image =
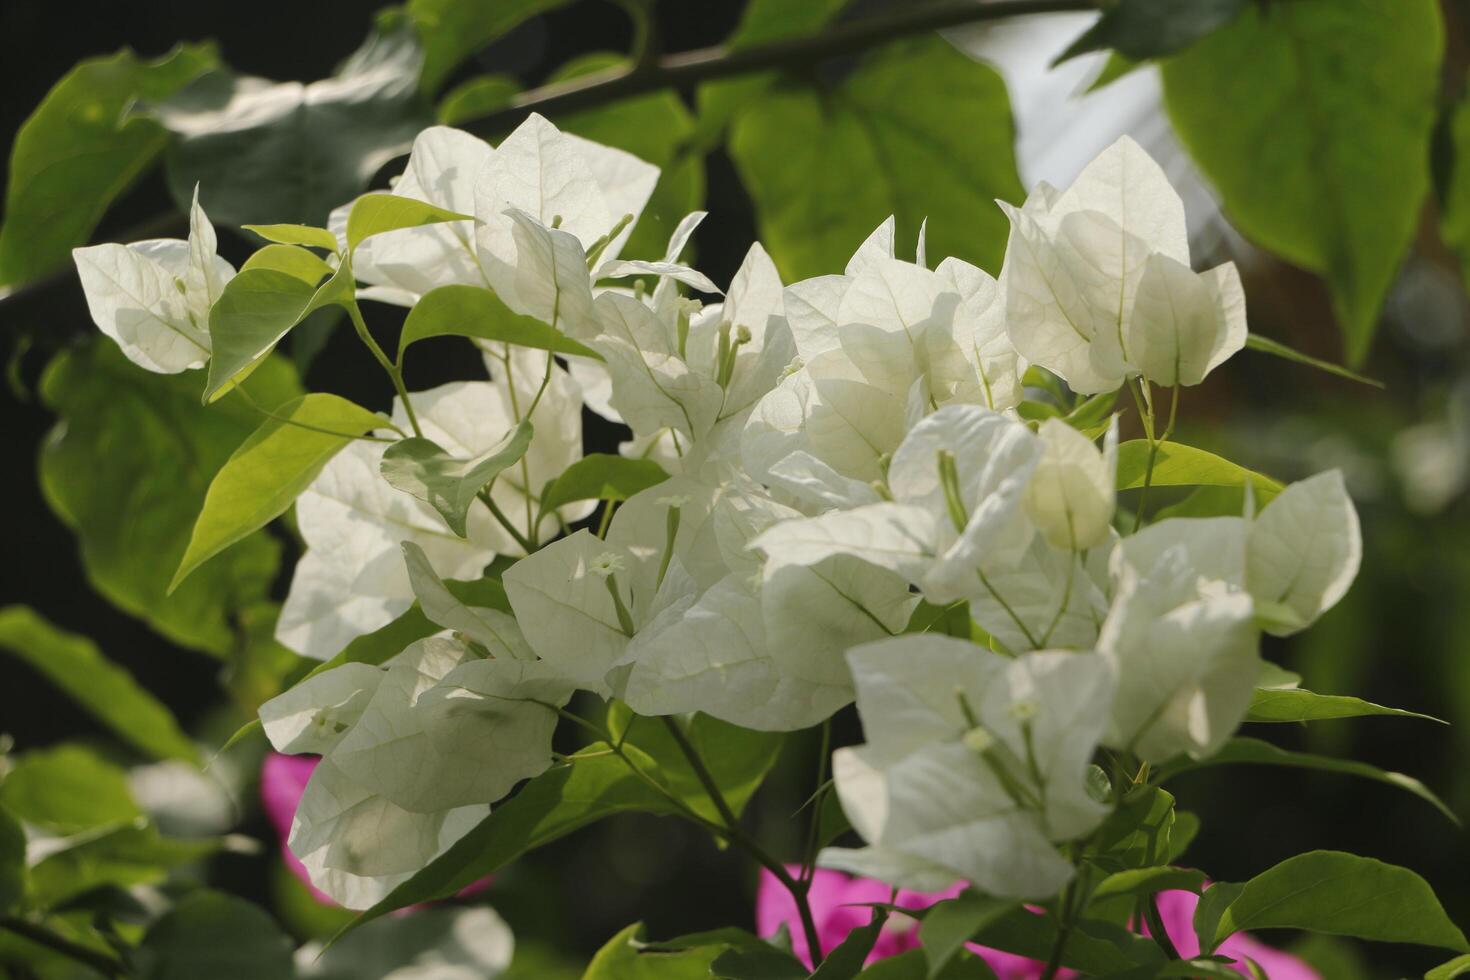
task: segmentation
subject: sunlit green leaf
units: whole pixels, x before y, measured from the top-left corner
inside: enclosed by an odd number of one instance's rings
[[[151,374],[127,362],[111,343],[95,342],[62,354],[49,366],[41,381],[42,398],[61,417],[41,453],[40,476],[47,503],[78,535],[89,582],[112,603],[143,619],[178,644],[223,655],[235,647],[232,612],[264,597],[276,574],[280,546],[266,535],[255,535],[166,596],[169,579],[186,549],[192,522],[202,506],[207,486],[233,450],[259,425],[260,415],[236,397],[201,409],[198,400],[204,372],[165,375]],[[292,368],[280,359],[269,358],[244,385],[260,405],[275,406],[301,394]]]
[[[651,461],[592,452],[567,468],[552,484],[542,497],[541,506],[543,510],[550,510],[581,500],[623,501],[640,491],[663,482],[669,475],[657,464]]]
[[[390,231],[458,220],[475,220],[473,216],[456,213],[416,199],[387,193],[365,194],[354,201],[348,215],[346,238],[349,251],[353,250],[367,238]]]
[[[180,728],[170,712],[122,668],[106,659],[90,639],[60,630],[27,606],[7,606],[0,610],[0,646],[22,659],[132,745],[155,758],[174,758],[197,763],[199,756],[196,747]]]
[[[171,592],[199,566],[285,512],[336,453],[360,435],[384,424],[384,418],[336,395],[313,392],[274,409],[275,418],[268,418],[239,446],[211,482],[184,555],[170,585]]]
[[[955,256],[998,272],[1007,236],[1007,221],[994,202],[998,198],[1019,203],[1023,195],[1013,153],[1014,130],[1005,85],[995,70],[968,58],[939,37],[899,40],[869,55],[838,89],[822,93],[792,84],[776,88],[735,118],[728,147],[756,207],[761,239],[787,280],[840,271],[857,246],[890,214],[897,215],[901,248],[912,249],[921,221],[928,217],[928,256]]]
[[[641,923],[636,923],[618,933],[596,953],[583,976],[583,980],[704,980],[717,975],[711,972],[711,964],[727,947],[717,944],[672,951],[642,951],[643,928]]]
[[[213,44],[181,45],[156,61],[142,61],[130,50],[81,62],[57,83],[19,129],[11,153],[3,223],[0,227],[0,287],[30,281],[68,262],[71,247],[85,244],[109,205],[145,171],[168,143],[168,134],[157,122],[128,114],[135,99],[163,99],[219,61]]]
[[[602,359],[596,352],[541,321],[513,313],[491,290],[463,285],[447,285],[432,290],[423,296],[410,311],[400,334],[397,358],[401,365],[406,350],[412,343],[432,337],[452,335],[470,337],[562,353]]]
[[[318,255],[299,245],[277,243],[265,246],[251,255],[241,267],[241,272],[257,269],[273,270],[292,276],[313,287],[332,272],[332,268]]]
[[[503,35],[528,18],[563,5],[570,0],[498,0],[492,3],[481,0],[408,0],[406,7],[424,50],[422,82],[424,92],[435,92],[453,69],[471,53]]]
[[[1444,29],[1436,0],[1293,0],[1289,3],[1249,4],[1237,20],[1162,64],[1166,106],[1182,143],[1220,193],[1233,225],[1265,248],[1302,267],[1326,276],[1344,335],[1348,363],[1361,365],[1368,351],[1384,297],[1419,224],[1420,208],[1429,189],[1429,148],[1437,114]]]
[[[390,485],[427,503],[434,508],[457,535],[465,536],[468,511],[480,492],[503,471],[521,459],[530,445],[534,433],[530,420],[522,421],[497,444],[478,457],[467,459],[453,457],[429,439],[415,437],[399,441],[388,447],[381,460],[381,474]]]
[[[323,249],[335,253],[339,247],[339,243],[335,235],[328,229],[298,224],[266,224],[264,225],[244,225],[243,230],[249,231],[273,243],[314,247]]]
[[[1301,364],[1350,380],[1381,389],[1385,387],[1383,383],[1352,371],[1340,365],[1302,353],[1280,342],[1251,332],[1247,337],[1246,344],[1247,348],[1272,355]]]
[[[1415,718],[1445,723],[1440,719],[1413,711],[1381,706],[1352,696],[1322,695],[1298,688],[1288,689],[1259,689],[1255,691],[1246,722],[1303,722],[1373,716],[1393,716]]]
[[[444,125],[457,126],[504,107],[521,91],[521,86],[515,78],[507,75],[482,75],[468,80],[456,86],[446,93],[435,108],[439,122]]]
[[[1212,453],[1179,443],[1166,442],[1159,444],[1151,479],[1152,486],[1203,486],[1244,487],[1248,481],[1253,488],[1258,508],[1276,496],[1284,488],[1279,481],[1249,470]],[[1139,439],[1119,444],[1117,462],[1117,490],[1140,489],[1144,484],[1149,453],[1149,442]]]

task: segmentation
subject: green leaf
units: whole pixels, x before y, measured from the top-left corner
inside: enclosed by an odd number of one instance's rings
[[[18,758],[0,785],[0,804],[12,815],[26,824],[57,834],[71,834],[102,827],[131,824],[143,815],[129,791],[125,772],[84,747],[64,744],[55,748],[29,751]]]
[[[350,264],[344,261],[335,273],[319,287],[293,274],[265,268],[249,269],[231,279],[211,309],[209,326],[212,348],[203,400],[207,404],[225,391],[243,372],[248,373],[289,331],[313,311],[331,304],[345,305],[353,300],[354,285]]]
[[[1130,934],[1124,929],[1102,922],[1082,919],[1074,928],[1064,948],[1061,964],[1084,973],[1102,975],[1130,970],[1142,965],[1159,966],[1164,962],[1163,954],[1153,942]],[[1047,960],[1057,939],[1057,924],[1050,914],[1041,914],[1022,907],[980,930],[971,940],[981,945],[1042,961]]]
[[[285,512],[334,455],[360,435],[384,424],[384,418],[336,395],[312,392],[282,406],[240,445],[211,481],[186,550],[169,587],[170,593],[199,566]]]
[[[297,975],[292,960],[293,944],[267,912],[243,900],[220,892],[202,891],[187,895],[149,928],[135,954],[140,980],[196,980],[203,977],[228,977],[232,980],[290,980]]]
[[[197,181],[201,186],[201,202],[216,222],[236,225],[290,222],[324,227],[331,209],[357,196],[385,163],[409,150],[416,134],[432,122],[432,115],[418,94],[418,76],[424,57],[412,32],[406,28],[372,36],[330,78],[306,84],[237,76],[226,70],[209,73],[176,95],[151,107],[153,114],[176,135],[166,163],[169,187],[176,201],[187,202]]]
[[[1256,688],[1246,722],[1306,722],[1370,716],[1391,716],[1415,718],[1448,724],[1442,720],[1426,714],[1382,706],[1351,696],[1322,695],[1302,689]]]
[[[841,270],[856,247],[890,214],[897,215],[899,239],[911,249],[922,220],[928,218],[928,256],[954,255],[995,272],[1001,264],[1008,226],[994,199],[1018,201],[1024,196],[1014,162],[1012,117],[1004,83],[994,70],[965,56],[939,36],[896,41],[867,56],[837,90],[823,93],[795,86],[779,87],[741,112],[733,125],[728,149],[756,206],[760,235],[787,281]]]
[[[1248,333],[1246,343],[1247,348],[1318,369],[1330,374],[1381,389],[1385,388],[1384,383],[1375,379],[1367,377],[1340,365],[1302,353],[1278,341],[1253,333]]]
[[[13,605],[0,609],[0,645],[30,665],[129,743],[156,759],[174,758],[197,764],[200,756],[193,743],[177,724],[169,710],[119,666],[106,659],[89,638],[61,631],[28,607]]]
[[[760,732],[740,727],[704,714],[695,714],[684,727],[686,736],[700,756],[731,809],[739,816],[777,759],[785,737],[782,733]],[[608,708],[607,727],[611,736],[637,746],[653,763],[659,780],[700,815],[717,822],[720,818],[719,811],[704,789],[703,784],[674,739],[665,720],[635,715],[621,702],[613,701]]]
[[[479,75],[458,85],[444,95],[436,107],[437,118],[442,125],[457,126],[507,106],[514,97],[523,90],[520,84],[512,75]]]
[[[602,359],[596,352],[541,321],[513,313],[491,290],[465,285],[449,285],[436,288],[425,294],[409,312],[400,335],[397,358],[401,365],[406,350],[412,343],[432,337],[449,335],[471,337],[560,353]]]
[[[1268,928],[1293,928],[1376,941],[1410,943],[1444,948],[1460,952],[1470,951],[1464,935],[1448,918],[1427,882],[1412,871],[1369,858],[1335,851],[1315,851],[1289,858],[1245,883],[1239,894],[1222,913],[1214,935],[1214,946],[1238,931]]]
[[[662,90],[587,110],[557,116],[557,126],[564,131],[626,151],[660,168],[658,183],[621,252],[623,258],[663,258],[671,232],[685,215],[700,208],[705,198],[704,156],[691,148],[696,124],[681,98],[673,90]],[[591,54],[576,59],[559,69],[548,81],[555,83],[627,65],[626,59],[619,55]]]
[[[1103,14],[1054,61],[1054,65],[1088,52],[1111,49],[1130,59],[1143,60],[1176,53],[1209,34],[1227,25],[1240,15],[1249,0],[1192,0],[1182,3],[1172,0],[1121,0],[1104,8]]]
[[[260,416],[240,399],[229,399],[202,409],[197,401],[204,374],[157,375],[128,363],[113,344],[98,340],[61,354],[48,366],[40,385],[43,400],[60,418],[41,451],[40,479],[48,504],[78,535],[89,582],[114,605],[145,620],[175,643],[224,656],[235,647],[234,612],[263,599],[275,578],[280,548],[268,535],[255,535],[166,596],[169,579],[186,549],[192,521],[200,510],[208,485],[232,451],[258,426]],[[301,394],[292,368],[278,358],[268,358],[244,385],[259,404],[276,405]]]
[[[472,53],[500,37],[528,18],[563,5],[570,0],[499,0],[489,3],[479,0],[409,0],[406,8],[424,50],[422,87],[425,92],[436,91],[453,69]]]
[[[1404,774],[1385,770],[1360,762],[1289,751],[1261,740],[1247,737],[1234,737],[1216,754],[1208,758],[1183,764],[1168,771],[1170,776],[1215,765],[1248,764],[1287,766],[1325,771],[1361,777],[1405,790],[1431,804],[1449,819],[1458,825],[1460,821],[1453,811],[1420,781]]]
[[[21,825],[8,810],[0,807],[0,915],[8,914],[22,907],[27,890],[26,835]]]
[[[1153,486],[1203,486],[1244,487],[1248,481],[1253,488],[1258,508],[1267,503],[1284,488],[1279,481],[1247,469],[1209,452],[1179,443],[1165,442],[1159,444],[1151,481]],[[1140,439],[1125,442],[1118,446],[1117,473],[1117,490],[1140,489],[1144,484],[1150,447],[1147,441]]]
[[[181,45],[156,61],[142,61],[129,49],[78,63],[49,92],[18,130],[11,152],[3,224],[0,228],[0,287],[31,281],[69,262],[71,248],[85,244],[110,204],[142,175],[168,143],[168,133],[154,121],[128,114],[134,100],[164,98],[219,61],[213,44]]]
[[[1113,873],[1102,880],[1093,891],[1090,899],[1093,903],[1124,896],[1145,896],[1166,890],[1185,890],[1198,894],[1203,889],[1204,873],[1198,870],[1163,866],[1130,869]]]
[[[1122,804],[1101,825],[1095,839],[1096,863],[1110,870],[1150,867],[1166,859],[1172,848],[1172,834],[1176,818],[1174,796],[1158,786],[1137,791],[1125,797]]]
[[[314,247],[324,249],[335,254],[339,247],[339,241],[329,229],[299,224],[279,223],[262,225],[244,225],[243,230],[249,231],[273,243]]]
[[[527,418],[521,421],[494,446],[478,457],[467,459],[454,458],[430,439],[414,437],[395,442],[386,449],[380,464],[381,474],[390,485],[431,505],[444,519],[452,531],[462,537],[466,536],[466,522],[469,509],[482,489],[525,455],[533,437],[533,427]]]
[[[1179,517],[1191,517],[1242,516],[1245,512],[1245,495],[1243,486],[1215,486],[1201,485],[1192,490],[1181,500],[1174,504],[1159,509],[1151,518],[1155,523],[1165,519]]]
[[[252,254],[241,267],[241,272],[259,269],[271,270],[295,277],[313,288],[326,276],[330,275],[333,270],[323,259],[301,246],[288,244],[270,244]]]
[[[141,885],[158,885],[167,881],[172,869],[197,865],[224,848],[226,839],[212,837],[196,838],[165,838],[152,826],[135,821],[124,824],[103,825],[60,841],[48,841],[45,850],[47,855],[31,868],[31,896],[36,907],[50,908],[101,887],[130,888]]]
[[[674,951],[644,951],[642,942],[643,926],[637,922],[618,933],[596,953],[583,976],[583,980],[706,980],[713,975],[711,965],[726,947],[717,944]]]
[[[719,980],[804,980],[810,975],[805,966],[792,955],[767,944],[760,944],[764,947],[740,947],[730,948],[719,954],[711,964],[708,975]]]
[[[915,949],[901,954],[880,959],[866,968],[858,975],[861,980],[929,980],[924,949]],[[933,980],[997,980],[997,975],[982,958],[962,949]]]
[[[446,222],[463,220],[474,221],[474,216],[453,212],[419,200],[387,193],[375,193],[361,196],[352,203],[347,222],[347,244],[349,253],[369,237],[396,230]]]
[[[1219,192],[1233,224],[1260,245],[1295,264],[1327,277],[1350,364],[1361,364],[1369,349],[1382,301],[1417,228],[1421,206],[1428,191],[1430,141],[1437,117],[1444,30],[1436,0],[1296,0],[1279,4],[1250,4],[1237,21],[1162,64],[1166,107],[1183,144]]]
[[[851,980],[862,970],[864,962],[871,952],[889,916],[887,909],[875,907],[872,911],[869,923],[851,931],[836,948],[829,951],[825,959],[811,974],[812,980]]]
[[[1463,976],[1470,975],[1470,953],[1455,958],[1429,971],[1425,974],[1424,980],[1451,980]]]
[[[970,938],[984,927],[1015,910],[1019,903],[992,897],[968,889],[956,898],[942,902],[930,908],[919,926],[919,938],[927,959],[927,980],[937,980]]]
[[[641,491],[667,480],[669,474],[653,461],[592,452],[571,465],[558,476],[543,496],[541,503],[542,510],[549,511],[573,502],[585,500],[623,501]]]
[[[1440,226],[1441,235],[1445,242],[1458,253],[1461,263],[1462,281],[1470,285],[1470,100],[1462,99],[1454,108],[1449,117],[1448,135],[1451,145],[1453,166],[1443,190],[1444,196]]]
[[[1242,884],[1223,882],[1215,882],[1205,889],[1197,906],[1193,917],[1192,924],[1202,952],[1213,952],[1218,944],[1214,939],[1221,917],[1231,904],[1244,888]]]

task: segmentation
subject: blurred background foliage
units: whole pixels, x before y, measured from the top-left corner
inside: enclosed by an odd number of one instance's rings
[[[256,421],[225,402],[199,411],[196,378],[144,375],[96,337],[67,258],[73,244],[175,234],[196,180],[216,223],[323,220],[328,209],[394,173],[413,133],[439,119],[495,139],[518,121],[517,94],[541,85],[605,77],[662,54],[724,43],[737,53],[821,29],[910,16],[921,5],[877,0],[623,0],[411,0],[401,9],[348,1],[72,5],[13,0],[0,7],[0,129],[10,146],[0,252],[8,475],[2,599],[1,628],[0,732],[8,733],[0,798],[0,916],[30,902],[62,934],[100,951],[143,948],[149,976],[202,976],[170,937],[212,929],[258,948],[263,977],[294,944],[331,934],[345,914],[317,904],[282,864],[253,786],[261,748],[246,741],[199,776],[195,767],[299,665],[270,635],[297,545],[288,534],[262,531],[164,597],[208,480]],[[627,253],[656,256],[675,220],[697,206],[711,211],[696,240],[699,267],[724,282],[759,236],[789,279],[836,271],[859,241],[891,212],[906,243],[927,217],[929,256],[957,254],[997,272],[1006,228],[994,198],[1017,202],[1038,178],[1062,183],[1118,133],[1133,132],[1184,187],[1198,261],[1237,260],[1245,276],[1252,331],[1383,380],[1383,391],[1249,352],[1185,400],[1183,438],[1285,480],[1340,465],[1362,513],[1367,556],[1354,591],[1315,630],[1266,651],[1320,692],[1359,694],[1447,719],[1453,727],[1374,718],[1273,733],[1279,743],[1407,771],[1470,815],[1470,357],[1470,102],[1470,2],[1451,0],[1210,0],[1173,34],[1128,18],[1124,2],[1086,34],[1087,15],[1059,15],[912,34],[766,70],[588,105],[571,95],[544,110],[562,128],[634,151],[665,172]],[[680,823],[633,814],[604,822],[520,860],[464,906],[490,903],[515,930],[519,976],[571,977],[606,938],[640,917],[658,937],[752,919],[754,872]],[[1470,838],[1409,795],[1327,774],[1219,767],[1180,782],[1181,807],[1211,814],[1187,859],[1235,881],[1312,846],[1361,852],[1423,871],[1455,920],[1470,921]],[[249,382],[271,404],[307,387],[386,407],[367,352],[322,315]],[[796,735],[751,809],[751,822],[781,854],[798,850],[796,811],[816,763],[815,737]],[[1331,978],[1396,976],[1431,965],[1416,951],[1315,941],[1309,953]],[[0,934],[0,962],[21,976],[83,976],[13,933]],[[475,375],[477,360],[438,347],[414,360],[411,388]],[[70,843],[11,881],[17,830],[4,813]],[[451,927],[446,917],[384,942],[427,943]],[[588,417],[593,449],[613,449],[620,434]],[[221,251],[237,262],[251,246],[226,232]],[[107,678],[102,690],[67,690],[78,676]],[[379,309],[372,327],[392,335],[396,314]],[[855,721],[844,712],[837,737],[856,740]],[[162,904],[140,903],[134,885],[156,890]],[[336,970],[359,976],[348,947]]]

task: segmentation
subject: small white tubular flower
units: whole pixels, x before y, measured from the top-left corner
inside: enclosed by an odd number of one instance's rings
[[[259,715],[266,735],[275,751],[290,754],[326,754],[334,747],[361,716],[386,672],[382,669],[365,663],[345,663],[337,667],[309,677],[260,706]]]
[[[1109,663],[1091,653],[1032,652],[1013,660],[949,637],[909,636],[868,644],[849,652],[867,744],[834,752],[833,773],[843,810],[869,846],[858,850],[828,848],[821,853],[818,864],[880,877],[896,887],[929,888],[941,877],[966,879],[990,895],[1038,900],[1056,894],[1073,873],[1054,845],[1088,834],[1108,811],[1090,797],[1086,788],[1087,768],[1106,724],[1114,685]]]
[[[1117,425],[1116,418],[1108,430],[1102,451],[1091,440],[1063,421],[1054,418],[1043,421],[1038,432],[1044,450],[1024,494],[1026,513],[1052,547],[1070,551],[1084,551],[1106,541],[1115,509]]]
[[[1275,635],[1287,635],[1307,627],[1342,598],[1357,574],[1363,554],[1359,520],[1340,471],[1330,470],[1289,486],[1263,509],[1249,529],[1245,584],[1256,601],[1267,631]]]
[[[313,885],[349,909],[367,909],[448,849],[490,813],[487,805],[473,805],[432,813],[410,812],[371,792],[350,779],[327,756],[316,766],[298,807],[287,844],[307,869]]]
[[[1195,384],[1245,342],[1244,302],[1233,267],[1228,265],[1199,276],[1190,271],[1186,223],[1181,199],[1159,166],[1126,135],[1092,161],[1064,193],[1042,184],[1020,209],[1002,204],[1012,224],[1002,279],[1011,341],[1023,357],[1061,376],[1076,392],[1088,394],[1116,389],[1130,373],[1140,372],[1158,384]]]
[[[1238,727],[1248,708],[1261,667],[1253,602],[1240,585],[1246,534],[1245,522],[1235,518],[1163,521],[1124,541],[1116,553],[1116,598],[1098,640],[1099,651],[1116,665],[1119,685],[1107,739],[1109,745],[1131,751],[1152,762],[1162,762],[1181,754],[1202,757],[1217,751]]]
[[[214,302],[236,270],[217,254],[216,233],[201,207],[196,186],[190,212],[189,239],[153,239],[125,245],[112,243],[74,249],[72,253],[94,323],[138,366],[157,373],[176,373],[202,366],[210,356],[209,313]]]
[[[486,282],[475,248],[475,224],[472,220],[423,225],[384,233],[360,243],[353,257],[353,275],[366,286],[359,290],[358,297],[411,307],[425,292],[449,284],[484,286]],[[419,200],[459,214],[474,214],[476,182],[495,151],[487,142],[465,131],[442,126],[428,127],[416,137],[404,172],[392,185],[393,195]],[[351,202],[334,210],[327,225],[346,248],[346,222],[352,206]]]
[[[1124,341],[1130,364],[1151,382],[1163,386],[1190,386],[1200,384],[1208,373],[1243,347],[1247,336],[1244,294],[1234,263],[1227,263],[1202,274],[1159,252],[1149,256],[1137,289],[1132,314],[1126,325]]]

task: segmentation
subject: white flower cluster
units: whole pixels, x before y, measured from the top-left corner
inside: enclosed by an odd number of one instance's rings
[[[478,286],[599,353],[601,361],[482,343],[491,378],[410,395],[426,436],[460,457],[485,453],[535,405],[532,449],[492,485],[491,500],[521,537],[546,541],[590,513],[590,502],[543,511],[544,486],[581,456],[581,406],[629,425],[626,453],[658,460],[671,478],[623,502],[601,536],[578,529],[529,554],[480,501],[460,538],[433,509],[381,479],[382,443],[359,441],[335,457],[297,503],[306,546],[280,620],[279,639],[307,656],[326,658],[403,613],[415,599],[444,633],[413,644],[381,668],[352,662],[315,675],[262,708],[266,732],[279,751],[322,754],[290,839],[320,888],[354,908],[373,902],[460,837],[519,781],[548,767],[557,711],[577,689],[620,699],[644,716],[701,711],[745,727],[781,731],[811,726],[856,699],[868,741],[833,756],[836,791],[867,848],[826,850],[822,862],[924,890],[963,878],[995,896],[1053,895],[1072,872],[1056,845],[1090,834],[1108,810],[1089,793],[1089,766],[1103,747],[1154,762],[1215,752],[1242,721],[1261,671],[1258,633],[1301,630],[1344,595],[1361,558],[1356,515],[1336,472],[1290,486],[1252,514],[1162,520],[1124,538],[1114,529],[1117,421],[1082,432],[1060,418],[1030,424],[1018,414],[1028,364],[1047,369],[1079,393],[1111,392],[1136,379],[1167,387],[1195,384],[1245,343],[1244,299],[1234,267],[1191,271],[1181,202],[1155,163],[1127,138],[1105,151],[1065,192],[1042,186],[1017,210],[1000,280],[953,257],[928,269],[921,233],[915,262],[896,257],[892,218],[859,247],[843,273],[783,286],[771,259],[755,244],[725,293],[680,259],[699,214],[679,224],[660,262],[617,258],[658,177],[655,167],[565,133],[534,116],[496,147],[451,128],[424,131],[394,191],[476,219],[397,230],[364,242],[353,261],[361,296],[409,306],[442,285]],[[198,366],[209,347],[198,318],[223,276],[198,209],[190,243],[85,249],[78,255],[95,318],[136,362],[160,371]],[[475,578],[495,555],[520,557],[502,576],[513,615],[462,605],[439,578]],[[906,631],[921,600],[930,609],[964,603],[982,643]]]

